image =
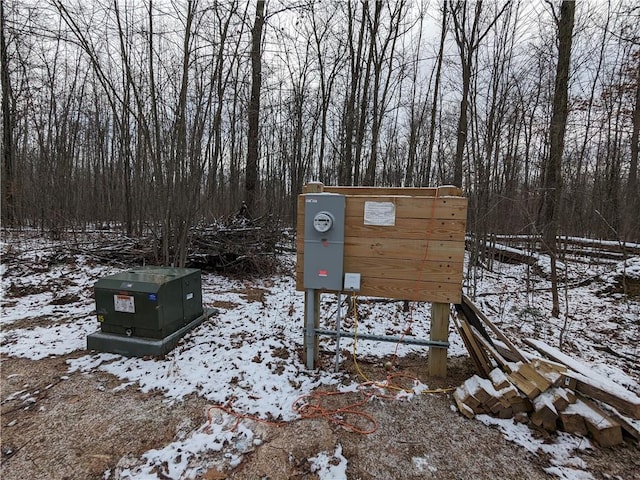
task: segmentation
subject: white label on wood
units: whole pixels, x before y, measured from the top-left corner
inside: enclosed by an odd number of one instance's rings
[[[364,208],[364,225],[389,226],[395,226],[395,204],[391,202],[376,202],[366,201]]]
[[[123,295],[114,295],[114,310],[118,312],[131,313],[135,313],[135,309],[134,298],[133,296]]]

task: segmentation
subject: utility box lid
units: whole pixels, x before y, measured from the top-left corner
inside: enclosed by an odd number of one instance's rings
[[[95,289],[124,290],[130,290],[138,292],[151,293],[156,293],[160,290],[162,286],[176,279],[190,276],[197,273],[199,275],[200,271],[196,269],[165,267],[144,267],[139,269],[135,269],[115,274],[99,279],[95,285]]]

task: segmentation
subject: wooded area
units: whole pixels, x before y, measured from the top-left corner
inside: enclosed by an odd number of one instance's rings
[[[639,241],[638,146],[640,122],[640,8],[635,0],[576,2],[567,68],[566,131],[562,140],[551,135],[561,59],[563,13],[559,2],[370,1],[334,2],[151,0],[142,1],[6,0],[1,3],[2,163],[2,225],[19,227],[32,226],[55,234],[63,229],[108,226],[130,234],[151,234],[162,241],[161,256],[164,263],[184,264],[191,228],[240,211],[253,218],[267,214],[292,226],[296,217],[296,198],[305,183],[315,179],[327,185],[423,186],[457,184],[469,199],[468,231],[484,240],[490,233],[540,235],[549,218],[545,195],[556,198],[557,234],[631,241]],[[560,178],[549,185],[551,170]]]

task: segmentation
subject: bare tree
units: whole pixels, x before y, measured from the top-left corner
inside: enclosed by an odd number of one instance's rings
[[[421,180],[424,185],[429,185],[431,182],[431,172],[433,156],[433,151],[436,129],[436,118],[438,107],[444,50],[447,31],[448,19],[447,2],[443,2],[442,9],[442,14],[440,38],[438,53],[436,63],[435,81],[434,85],[433,98],[431,108],[429,128],[429,136],[426,154],[426,159]]]
[[[563,182],[562,177],[562,161],[564,149],[564,141],[568,112],[568,88],[573,30],[575,11],[575,2],[568,0],[564,0],[560,8],[560,16],[557,20],[558,36],[558,56],[551,123],[549,133],[550,152],[544,170],[543,185],[543,196],[540,210],[544,244],[551,258],[552,304],[552,314],[555,318],[559,315],[558,275],[557,270],[557,256],[558,214]]]
[[[630,224],[626,230],[629,235],[635,230],[636,234],[640,231],[640,226],[638,223],[638,209],[640,205],[638,185],[638,165],[640,134],[640,51],[637,51],[635,55],[637,70],[636,68],[635,89],[635,100],[633,108],[632,121],[632,131],[631,138],[629,171],[626,190],[626,203],[627,207],[626,214],[626,221]],[[632,220],[635,216],[636,221],[634,226]]]
[[[11,97],[12,97],[8,63],[9,59],[6,40],[6,26],[4,5],[4,1],[0,1],[0,80],[2,87],[2,123],[3,133],[2,137],[3,141],[2,149],[3,171],[4,178],[2,184],[2,216],[3,222],[7,225],[12,226],[16,223],[15,208],[15,177],[14,173],[15,159],[15,153],[13,143],[13,127],[14,123]]]
[[[345,97],[344,110],[344,117],[342,129],[343,138],[341,150],[341,159],[339,167],[339,183],[343,185],[352,185],[358,174],[354,171],[354,142],[357,148],[357,140],[354,141],[354,136],[357,126],[356,117],[358,101],[358,94],[363,76],[363,56],[366,49],[365,42],[366,22],[369,6],[369,2],[365,0],[362,4],[361,16],[358,27],[356,18],[357,4],[347,1],[347,36],[349,71],[348,92]]]
[[[454,4],[453,0],[449,0],[454,29],[454,34],[459,53],[462,71],[462,91],[460,103],[460,112],[457,130],[453,181],[454,185],[462,187],[463,173],[463,158],[467,140],[468,124],[469,95],[474,67],[473,61],[478,47],[500,17],[510,5],[507,1],[496,14],[486,28],[482,29],[483,0],[478,0],[474,5],[473,18],[469,18],[470,14],[469,9],[470,3],[462,0],[457,0]]]
[[[395,71],[394,61],[396,54],[396,45],[403,32],[400,29],[405,13],[406,6],[404,1],[399,1],[389,9],[388,27],[384,31],[378,43],[379,36],[377,26],[371,35],[372,42],[370,48],[370,52],[373,69],[372,108],[371,147],[363,181],[364,185],[375,185],[378,151],[381,130],[390,99],[390,92]],[[378,2],[377,1],[373,24],[379,22]]]
[[[261,49],[262,35],[264,23],[264,10],[265,4],[264,0],[257,0],[255,17],[251,37],[251,95],[248,112],[247,156],[245,174],[245,200],[250,212],[255,211],[259,178],[259,130],[260,96],[262,77],[262,58]]]
[[[320,99],[321,111],[317,179],[324,183],[328,181],[325,156],[327,140],[329,135],[328,116],[332,97],[334,93],[334,86],[340,70],[343,65],[343,58],[345,50],[345,42],[338,38],[332,38],[331,26],[336,23],[331,19],[337,12],[337,5],[330,5],[331,10],[327,13],[328,18],[323,21],[319,20],[319,14],[315,11],[315,2],[312,6],[312,34],[318,65],[318,75],[320,83]]]

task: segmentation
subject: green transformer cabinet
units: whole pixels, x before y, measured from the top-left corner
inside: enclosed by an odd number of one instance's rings
[[[103,334],[113,334],[152,339],[164,339],[203,315],[201,276],[199,269],[164,267],[144,267],[104,277],[97,281],[94,287],[97,317]]]

